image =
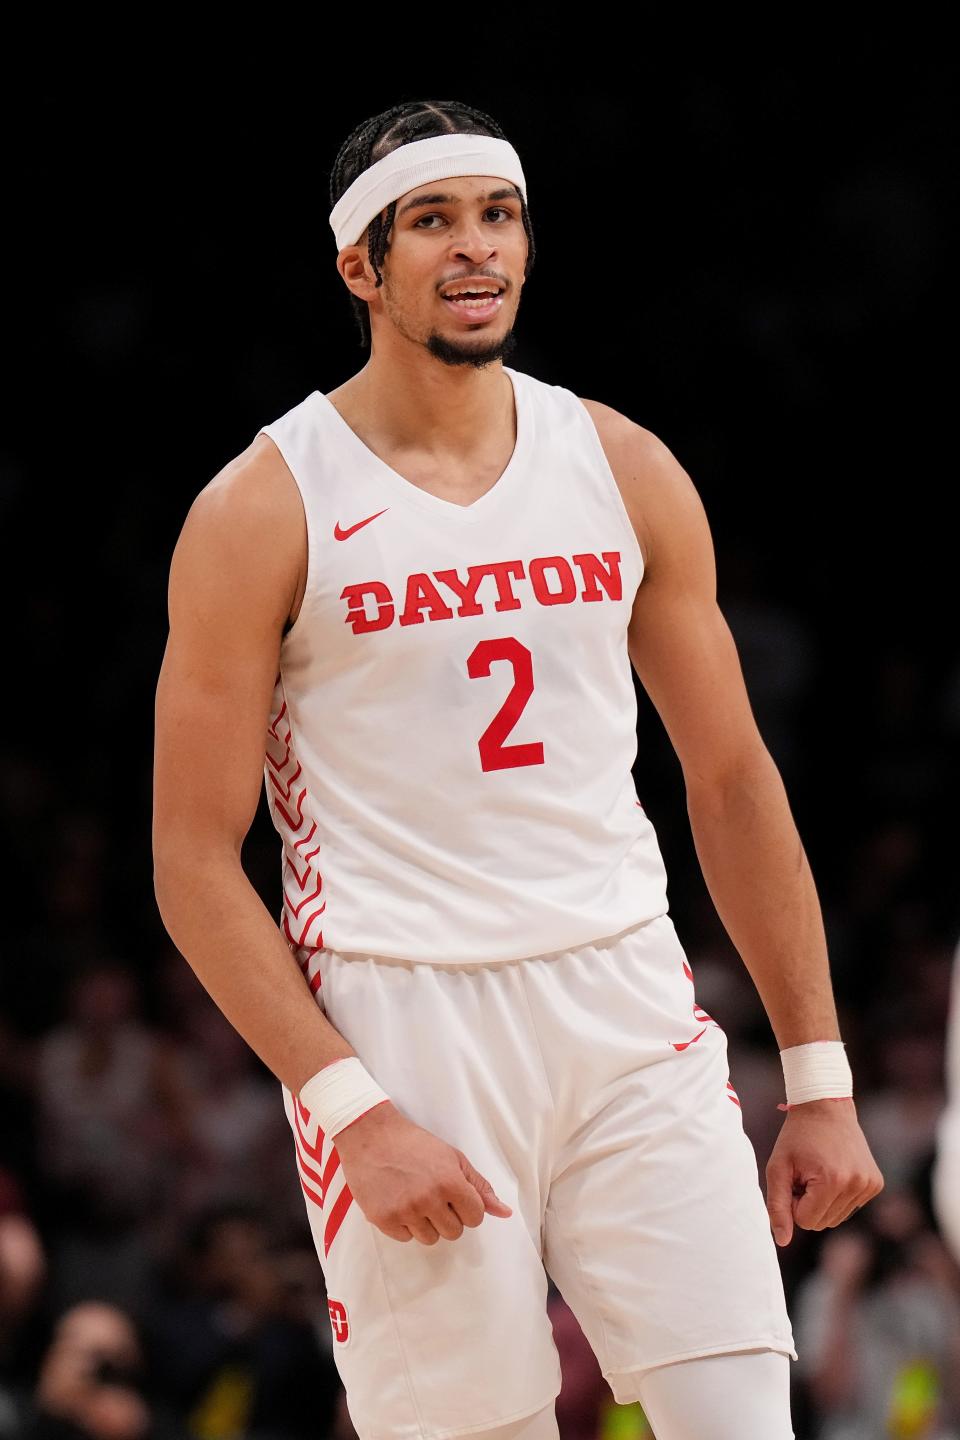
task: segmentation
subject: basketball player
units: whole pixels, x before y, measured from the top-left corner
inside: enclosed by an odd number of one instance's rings
[[[298,1173],[326,1284],[337,1363],[361,1440],[468,1435],[520,1440],[555,1438],[559,1366],[545,1304],[549,1274],[575,1312],[618,1402],[640,1400],[660,1440],[780,1440],[789,1436],[791,1332],[773,1236],[838,1225],[883,1187],[859,1126],[833,999],[819,901],[779,776],[754,723],[732,639],[716,603],[713,548],[703,508],[687,474],[656,436],[610,408],[503,364],[535,248],[520,157],[491,118],[458,102],[401,104],[357,128],[337,155],[330,188],[338,267],[371,348],[366,365],[327,395],[316,390],[270,425],[194,499],[171,561],[169,638],[156,697],[155,885],[164,924],[218,1005],[280,1081]],[[788,1106],[763,1193],[727,1064],[725,1031],[697,1005],[692,972],[668,911],[663,859],[631,777],[637,738],[631,662],[661,716],[683,767],[693,835],[712,898],[761,995],[783,1056]],[[257,804],[261,772],[283,849],[280,931],[243,874],[239,853]],[[597,207],[579,213],[580,259],[556,299],[564,323],[616,263],[617,234]]]

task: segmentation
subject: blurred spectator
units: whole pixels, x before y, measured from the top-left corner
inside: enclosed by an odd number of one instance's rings
[[[934,1146],[938,1120],[943,1108],[943,1040],[940,1028],[934,1030],[917,1017],[907,1014],[892,1019],[881,1030],[884,1042],[878,1047],[881,1087],[858,1099],[857,1106],[860,1124],[887,1187],[909,1186],[922,1162]]]
[[[152,1372],[183,1418],[188,1435],[208,1440],[230,1440],[239,1434],[252,1440],[320,1440],[332,1430],[339,1403],[340,1383],[333,1358],[326,1303],[320,1316],[303,1263],[287,1251],[272,1251],[263,1221],[246,1205],[225,1205],[207,1212],[196,1221],[147,1325]]]
[[[24,1361],[24,1330],[40,1298],[46,1274],[46,1259],[40,1238],[32,1222],[24,1212],[23,1195],[13,1176],[0,1168],[0,1440],[12,1440],[20,1434],[20,1407]]]
[[[303,1200],[289,1124],[284,1112],[280,1085],[221,1013],[184,957],[171,945],[166,946],[157,969],[157,989],[163,1027],[177,1062],[171,1069],[171,1082],[182,1091],[178,1109],[183,1118],[181,1160],[171,1177],[172,1189],[160,1253],[171,1254],[180,1242],[184,1226],[205,1209],[222,1202],[244,1201],[255,1207],[268,1207],[273,1226],[280,1231],[306,1226]]]
[[[0,1113],[4,1117],[0,1129],[0,1169],[35,1182],[36,1124],[36,1110],[34,1064],[34,1046],[16,1030],[4,1014],[0,1011]]]
[[[290,1150],[290,1127],[284,1115],[280,1087],[271,1075],[266,1077],[254,1053],[209,997],[199,988],[187,1015],[185,1029],[192,1043],[182,1047],[181,1065],[190,1089],[188,1126],[193,1144],[191,1165],[180,1174],[179,1206],[191,1214],[214,1203],[230,1201],[266,1202],[275,1188],[277,1176],[270,1163],[281,1145],[284,1158]]]
[[[66,1189],[87,1191],[125,1211],[142,1214],[155,1202],[168,1169],[166,1149],[185,1121],[182,1114],[170,1112],[181,1096],[169,1082],[170,1053],[160,1039],[136,1017],[137,991],[133,976],[117,964],[102,960],[81,971],[70,986],[68,1018],[42,1038],[39,1049],[40,1140],[42,1163],[47,1177]]]
[[[176,1084],[170,1047],[136,1017],[138,994],[132,975],[117,964],[104,960],[80,969],[69,989],[67,1019],[40,1039],[38,1057],[39,1157],[59,1224],[52,1256],[52,1304],[56,1310],[94,1293],[136,1313],[147,1287],[152,1245],[151,1227],[168,1203],[172,1188],[171,1159],[180,1152],[186,1128],[182,1086]]]
[[[800,1283],[792,1317],[798,1358],[794,1373],[804,1384],[818,1422],[812,1440],[878,1440],[882,1437],[960,1440],[960,1273],[937,1236],[925,1228],[921,1205],[910,1192],[888,1186],[857,1219],[824,1234],[817,1268]]]
[[[72,1308],[61,1317],[42,1363],[33,1400],[22,1431],[23,1440],[79,1440],[149,1440],[163,1433],[154,1426],[150,1409],[143,1393],[143,1357],[134,1325],[118,1308],[90,1300]]]

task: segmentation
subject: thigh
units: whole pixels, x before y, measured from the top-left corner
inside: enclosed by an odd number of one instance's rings
[[[544,1263],[582,1326],[618,1403],[637,1400],[641,1376],[653,1367],[700,1356],[765,1347],[796,1357],[776,1250],[760,1185],[756,1158],[728,1072],[726,1034],[696,1003],[692,971],[667,915],[567,968],[564,1002],[572,1005],[571,1033],[566,1036],[567,1067],[590,1077],[579,1097],[570,1092],[565,1145],[559,1147],[546,1209]],[[576,1065],[574,1023],[585,1051]]]
[[[336,1364],[345,1388],[350,1416],[361,1440],[442,1435],[504,1425],[550,1405],[560,1389],[559,1361],[546,1308],[547,1280],[540,1253],[540,1181],[538,1149],[513,1113],[513,1098],[529,1096],[532,1123],[536,1125],[536,1100],[508,1058],[514,1051],[522,1068],[529,1050],[514,1036],[496,1065],[486,1051],[487,1038],[509,1024],[510,980],[429,971],[431,967],[350,960],[325,952],[319,994],[329,1017],[404,1114],[463,1151],[515,1212],[508,1218],[485,1216],[480,1226],[431,1246],[393,1240],[367,1221],[352,1197],[334,1143],[315,1131],[286,1087],[283,1092],[307,1214],[326,1283]]]

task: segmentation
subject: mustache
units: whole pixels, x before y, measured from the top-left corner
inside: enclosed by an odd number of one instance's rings
[[[470,280],[488,280],[493,281],[505,289],[509,288],[509,282],[506,277],[496,272],[476,270],[468,273],[444,278],[438,285],[438,290],[447,285],[457,283],[463,283]]]

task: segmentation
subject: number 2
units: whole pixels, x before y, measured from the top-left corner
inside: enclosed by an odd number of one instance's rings
[[[467,668],[470,678],[490,676],[492,662],[504,659],[513,665],[514,683],[503,704],[479,739],[478,746],[483,772],[545,763],[543,742],[504,745],[504,740],[516,724],[534,689],[531,651],[514,636],[480,641],[467,659]]]

